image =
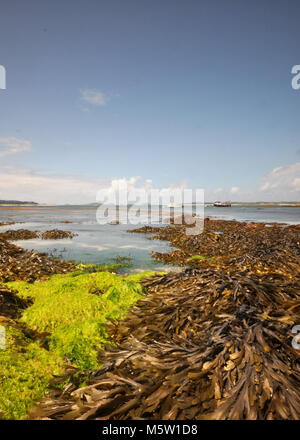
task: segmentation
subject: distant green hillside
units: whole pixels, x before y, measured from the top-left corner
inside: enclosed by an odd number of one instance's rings
[[[8,200],[0,200],[0,205],[6,204],[15,205],[22,205],[20,204],[24,205],[29,204],[31,205],[32,204],[37,205],[37,203],[36,202],[28,201],[24,201]]]

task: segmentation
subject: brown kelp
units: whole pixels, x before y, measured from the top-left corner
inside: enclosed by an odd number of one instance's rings
[[[64,273],[75,270],[76,264],[71,261],[63,261],[49,257],[46,253],[31,251],[26,250],[7,241],[0,238],[0,282],[15,281],[20,280],[29,281],[33,281],[37,279],[41,279],[57,273]]]
[[[39,233],[38,231],[34,231],[23,229],[20,229],[16,230],[10,230],[0,233],[0,239],[8,240],[12,241],[17,240],[21,240],[34,239],[39,237]]]
[[[214,261],[215,265],[224,265],[228,268],[234,266],[243,270],[247,268],[253,271],[269,270],[271,265],[273,270],[280,271],[280,266],[284,270],[288,265],[292,271],[293,264],[299,265],[300,249],[300,226],[286,226],[275,224],[265,225],[264,223],[252,224],[242,223],[235,221],[213,220],[206,219],[203,233],[196,235],[186,235],[185,226],[177,225],[171,225],[164,228],[151,228],[151,239],[167,240],[182,252],[164,253],[156,253],[152,255],[157,259],[178,264],[191,263],[190,259],[196,255],[206,257]],[[205,259],[195,259],[193,265],[205,266]],[[149,232],[146,227],[140,228],[139,232]]]
[[[43,234],[38,231],[32,231],[24,229],[10,230],[0,233],[0,282],[15,281],[19,280],[28,281],[33,281],[37,279],[42,279],[54,274],[61,273],[65,273],[74,270],[76,266],[74,262],[70,261],[62,261],[49,256],[45,253],[29,251],[9,242],[12,240],[24,240],[37,238],[50,239],[72,238],[76,235],[68,231],[56,230],[45,231]]]
[[[78,389],[70,383],[61,395],[44,399],[30,414],[29,418],[80,419],[298,419],[300,415],[300,351],[292,347],[292,327],[300,321],[299,227],[272,226],[208,220],[204,234],[197,236],[186,236],[184,226],[168,226],[155,231],[156,237],[168,240],[181,250],[181,256],[187,264],[194,255],[203,255],[209,258],[192,259],[192,266],[179,273],[153,277],[143,282],[149,294],[137,303],[125,320],[111,323],[108,328],[110,335],[117,345],[99,353],[103,368],[87,375],[88,385]]]
[[[56,229],[47,231],[41,233],[41,238],[44,239],[57,239],[72,238],[79,234],[77,234],[67,231],[59,230]]]
[[[45,231],[45,232],[34,231],[23,229],[18,229],[16,230],[8,230],[4,232],[0,232],[0,239],[9,240],[9,241],[24,240],[39,238],[44,239],[57,239],[72,238],[78,234],[76,234],[68,231],[58,230],[57,229]]]
[[[23,299],[19,298],[15,292],[7,288],[6,286],[0,285],[0,317],[11,318],[15,319],[19,317],[22,311],[30,305],[32,301],[28,299]]]

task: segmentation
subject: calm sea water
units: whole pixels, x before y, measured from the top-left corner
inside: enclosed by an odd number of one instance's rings
[[[155,261],[150,256],[150,252],[166,252],[171,250],[170,244],[154,240],[148,240],[148,235],[142,234],[133,234],[126,231],[147,223],[146,211],[141,210],[141,225],[122,224],[118,225],[98,225],[96,218],[96,208],[80,206],[55,207],[44,207],[19,209],[4,207],[0,208],[0,222],[11,221],[24,223],[0,227],[0,231],[20,228],[43,231],[51,229],[61,229],[74,232],[79,235],[72,239],[54,240],[23,240],[15,243],[25,248],[51,253],[64,259],[73,259],[78,262],[108,264],[116,262],[116,257],[130,257],[132,266],[131,271],[136,271],[148,269],[159,270],[167,270],[171,267]],[[210,216],[211,218],[234,219],[241,221],[272,222],[295,224],[300,224],[300,207],[280,207],[232,206],[231,208],[213,207],[205,207],[205,216]],[[120,211],[120,221],[124,223],[125,212]],[[62,224],[65,220],[73,222],[68,224]]]

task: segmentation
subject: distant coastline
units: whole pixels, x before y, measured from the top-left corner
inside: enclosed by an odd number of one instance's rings
[[[38,204],[38,203],[31,201],[26,201],[8,200],[0,200],[0,206],[37,206]]]
[[[79,209],[85,207],[91,208],[100,206],[100,203],[95,202],[83,204],[69,204],[71,203],[61,204],[39,203],[31,201],[26,201],[0,200],[0,207],[37,207],[35,208],[60,207],[74,209],[74,207],[78,207]],[[282,201],[280,202],[269,202],[265,201],[261,202],[244,202],[231,202],[231,206],[260,207],[300,207],[300,202],[295,201],[289,202]],[[209,201],[204,203],[207,206],[213,206],[214,202]],[[188,206],[199,205],[194,203],[188,203],[184,206]]]
[[[300,202],[232,202],[231,205],[234,206],[250,206],[256,207],[254,206],[265,207],[300,207]],[[214,204],[209,202],[208,202],[205,204]]]

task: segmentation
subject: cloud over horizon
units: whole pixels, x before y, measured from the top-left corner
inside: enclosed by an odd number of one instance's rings
[[[55,204],[82,204],[96,202],[98,191],[104,189],[113,192],[117,190],[127,189],[130,191],[137,189],[151,190],[154,186],[151,179],[143,179],[139,176],[116,178],[84,178],[76,176],[58,175],[45,175],[33,170],[10,166],[0,167],[0,199],[5,200],[12,200],[33,201],[38,203]],[[157,188],[162,190],[177,189],[182,189],[187,187],[185,180],[183,183],[171,184],[164,188]]]
[[[40,203],[55,204],[77,204],[94,202],[96,194],[100,187],[104,187],[110,184],[110,179],[86,179],[74,176],[56,175],[44,175],[31,170],[12,167],[6,167],[0,170],[0,199],[5,200],[15,200],[32,201]]]
[[[23,152],[31,151],[32,149],[32,145],[30,141],[22,139],[17,138],[12,136],[6,137],[1,137],[0,135],[0,157],[3,157],[11,154],[15,154]]]
[[[271,172],[264,177],[264,182],[261,186],[260,189],[261,193],[277,195],[275,194],[281,194],[281,198],[285,193],[293,197],[299,198],[300,192],[300,162],[295,163],[291,164],[274,168]]]
[[[87,178],[69,175],[48,175],[29,169],[6,165],[0,168],[0,200],[24,200],[50,204],[81,204],[95,202],[99,190],[106,189],[112,191],[126,187],[130,190],[137,189],[144,189],[149,190],[155,187],[151,179],[144,179],[139,176],[116,178]],[[226,200],[232,197],[234,201],[293,201],[300,200],[300,162],[275,168],[263,178],[264,184],[253,189],[243,190],[236,186],[228,188],[205,189],[205,201],[214,201],[216,197],[220,200]],[[3,138],[9,141],[14,153],[31,150],[31,144],[21,143],[15,138]],[[163,189],[179,189],[188,188],[187,182],[183,181],[176,184],[169,184]]]

